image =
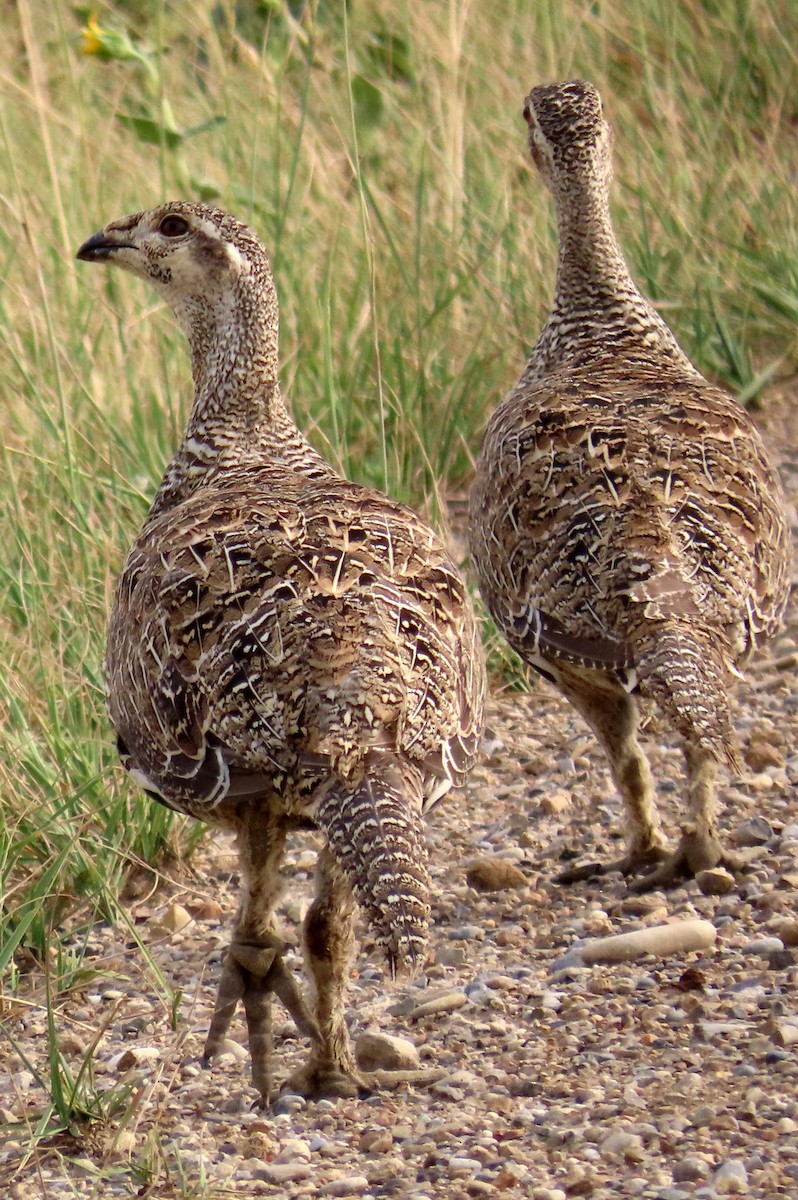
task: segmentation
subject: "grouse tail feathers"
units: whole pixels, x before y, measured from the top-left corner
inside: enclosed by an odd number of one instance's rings
[[[393,975],[403,967],[416,968],[423,962],[427,944],[430,910],[427,859],[421,816],[422,798],[421,781],[415,772],[404,767],[399,759],[389,754],[373,752],[366,756],[363,774],[354,782],[338,776],[325,787],[315,810],[315,820],[328,841],[331,851],[347,878],[376,935],[377,941],[386,954]]]
[[[714,639],[677,623],[667,625],[656,633],[638,662],[638,678],[642,692],[652,696],[670,716],[675,727],[689,745],[703,748],[738,775],[743,771],[730,708],[731,671]]]

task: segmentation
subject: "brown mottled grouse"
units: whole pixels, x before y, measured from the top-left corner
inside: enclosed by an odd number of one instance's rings
[[[119,580],[110,625],[106,665],[110,712],[123,762],[139,786],[173,809],[236,831],[241,856],[243,892],[232,943],[225,960],[205,1057],[217,1052],[240,999],[245,1007],[255,1085],[266,1099],[270,1090],[269,993],[277,993],[313,1044],[309,1062],[288,1081],[292,1091],[349,1094],[362,1081],[351,1055],[344,1016],[344,992],[353,949],[354,893],[394,968],[423,962],[429,915],[429,886],[421,813],[463,778],[475,758],[483,705],[484,671],[471,604],[457,570],[439,539],[411,510],[337,475],[297,430],[280,396],[278,381],[278,306],[267,254],[252,232],[232,216],[201,204],[176,202],[114,221],[80,247],[79,259],[113,263],[154,284],[174,310],[191,348],[195,397],[185,437],[169,466]],[[313,987],[312,1014],[285,964],[273,919],[286,834],[299,827],[317,827],[327,840],[317,867],[316,894],[303,926],[304,945]]]
[[[633,285],[610,220],[611,136],[595,87],[579,81],[533,88],[525,108],[531,154],[557,205],[559,253],[554,306],[518,383],[496,410],[487,430],[471,501],[472,550],[487,607],[512,646],[562,692],[588,721],[606,752],[631,825],[628,852],[619,863],[581,867],[560,877],[565,882],[613,868],[629,873],[661,862],[636,887],[664,886],[717,862],[730,864],[714,825],[716,764],[739,767],[729,699],[732,680],[760,640],[775,631],[787,599],[788,536],[780,487],[752,421],[728,394],[707,382],[691,364],[662,320]],[[652,775],[638,740],[638,697],[654,700],[684,741],[689,817],[676,853],[668,857],[655,808]]]

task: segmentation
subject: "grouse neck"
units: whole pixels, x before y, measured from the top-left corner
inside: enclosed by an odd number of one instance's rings
[[[604,354],[623,354],[632,361],[663,361],[694,370],[673,336],[649,302],[640,293],[632,279],[612,226],[607,187],[584,183],[558,196],[556,191],[559,244],[555,292],[552,310],[535,347],[527,374],[543,374],[562,366],[593,362]]]
[[[559,200],[557,211],[559,245],[554,306],[562,311],[573,305],[583,308],[593,305],[599,311],[620,289],[637,294],[612,226],[608,198],[605,192],[587,188]]]
[[[277,301],[259,305],[243,290],[206,300],[190,301],[175,311],[189,343],[195,394],[186,437],[221,438],[222,445],[229,446],[234,439],[251,446],[254,432],[274,420],[282,426],[285,412],[279,389],[278,369],[279,357]]]
[[[317,478],[334,472],[296,426],[281,396],[278,377],[278,327],[276,302],[249,303],[246,295],[231,302],[225,297],[215,297],[213,303],[186,303],[174,309],[190,346],[195,395],[183,441],[168,467],[150,512],[154,514],[175,505],[202,487],[221,482],[242,470],[250,481],[259,469],[277,468]]]

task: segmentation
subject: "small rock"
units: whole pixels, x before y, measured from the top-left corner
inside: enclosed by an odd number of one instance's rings
[[[460,946],[453,946],[445,944],[438,948],[435,955],[435,961],[436,965],[445,966],[459,966],[465,963],[467,959],[467,954],[465,949]]]
[[[740,1159],[730,1159],[720,1165],[715,1172],[712,1178],[712,1186],[721,1194],[745,1194],[748,1190],[748,1177],[746,1167]]]
[[[479,1160],[463,1156],[454,1155],[448,1161],[447,1167],[449,1175],[454,1177],[470,1175],[476,1175],[482,1168],[482,1164]]]
[[[165,912],[160,919],[159,924],[166,930],[170,932],[178,932],[190,924],[193,918],[189,912],[182,906],[178,904],[172,904]]]
[[[798,920],[789,919],[781,923],[778,928],[778,935],[785,947],[798,947]]]
[[[255,1168],[252,1174],[254,1179],[275,1185],[283,1185],[287,1183],[303,1180],[310,1177],[313,1169],[310,1164],[303,1162],[293,1163],[264,1163],[260,1166]]]
[[[309,1162],[312,1156],[309,1144],[302,1139],[293,1138],[287,1141],[274,1160],[278,1163],[305,1162]]]
[[[736,880],[730,872],[721,867],[717,867],[700,871],[695,876],[696,882],[702,894],[722,896],[732,892],[736,887]]]
[[[668,924],[651,927],[595,940],[587,943],[581,948],[581,957],[584,964],[591,965],[601,962],[619,962],[632,961],[649,953],[659,957],[707,948],[715,942],[717,935],[716,929],[710,922],[703,920],[680,920]]]
[[[682,973],[678,981],[677,986],[681,991],[703,991],[706,984],[706,977],[703,972],[696,967],[692,966],[687,968]]]
[[[158,1047],[136,1046],[127,1049],[110,1060],[109,1066],[111,1070],[122,1073],[144,1063],[157,1061],[162,1053]]]
[[[634,1161],[641,1161],[644,1156],[642,1139],[639,1135],[625,1131],[618,1131],[611,1134],[600,1143],[599,1151],[603,1159],[622,1157]]]
[[[416,1069],[421,1065],[417,1047],[408,1039],[389,1035],[373,1029],[368,1029],[358,1037],[355,1047],[355,1055],[358,1064],[363,1071]]]
[[[757,739],[743,749],[743,757],[748,767],[755,772],[761,772],[770,767],[782,767],[785,763],[784,755],[779,749],[768,742]]]
[[[707,1178],[710,1171],[710,1167],[706,1160],[697,1156],[689,1156],[674,1165],[672,1172],[674,1182],[699,1182]]]
[[[464,925],[450,928],[448,932],[449,939],[457,941],[483,941],[486,933],[480,925]]]
[[[203,920],[217,920],[222,918],[224,914],[224,909],[218,902],[211,900],[206,900],[194,910],[194,915],[196,919]]]
[[[552,816],[558,816],[571,807],[571,799],[565,792],[556,792],[549,795],[544,796],[540,803],[540,808],[545,815]]]
[[[414,1007],[410,1014],[410,1019],[415,1021],[425,1017],[458,1010],[468,1004],[468,998],[463,990],[453,990],[429,999]]]
[[[466,868],[466,879],[469,885],[479,892],[497,892],[526,886],[528,881],[523,872],[513,863],[499,857],[482,857],[471,861]]]
[[[391,1134],[385,1129],[380,1128],[374,1129],[365,1129],[360,1135],[359,1142],[359,1148],[362,1153],[383,1154],[390,1152],[394,1145],[394,1140]]]
[[[215,1056],[215,1060],[224,1055],[228,1055],[236,1061],[242,1063],[247,1061],[249,1057],[249,1053],[246,1047],[232,1038],[224,1038]]]
[[[779,1046],[784,1047],[798,1045],[798,1020],[778,1019],[772,1022],[769,1027],[769,1032],[774,1043]]]
[[[780,938],[774,936],[757,939],[748,943],[742,947],[742,952],[746,954],[764,958],[768,958],[773,954],[784,949],[784,945]]]
[[[332,1180],[318,1187],[316,1191],[317,1195],[344,1196],[365,1192],[369,1187],[369,1181],[364,1175],[353,1175]]]
[[[304,1109],[307,1105],[305,1098],[298,1094],[288,1092],[284,1092],[276,1098],[272,1106],[275,1115],[290,1114]]]

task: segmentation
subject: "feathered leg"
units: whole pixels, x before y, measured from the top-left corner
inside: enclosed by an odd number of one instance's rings
[[[238,832],[244,890],[238,914],[234,936],[224,959],[215,1008],[204,1051],[204,1061],[209,1062],[219,1051],[239,1002],[243,1002],[248,1031],[253,1085],[260,1093],[264,1104],[269,1102],[272,1089],[272,1033],[270,997],[273,992],[281,999],[303,1034],[317,1041],[318,1029],[295,981],[286,967],[282,955],[285,945],[273,930],[273,912],[280,890],[280,869],[287,829],[281,816],[248,804],[242,811]]]
[[[355,1096],[363,1084],[352,1054],[345,1019],[345,993],[354,950],[354,923],[356,907],[351,888],[329,849],[325,847],[320,851],[316,872],[316,896],[306,915],[303,930],[306,961],[313,985],[313,1004],[319,1037],[312,1048],[308,1063],[293,1074],[285,1084],[287,1090],[306,1096]]]
[[[317,895],[306,917],[304,931],[306,956],[315,991],[315,1015],[321,1035],[307,1065],[293,1075],[286,1086],[308,1096],[324,1094],[353,1095],[362,1087],[429,1083],[443,1072],[418,1070],[359,1073],[351,1052],[344,1014],[345,989],[352,955],[355,895],[387,956],[392,973],[401,967],[421,965],[426,945],[429,914],[429,882],[421,816],[421,786],[416,776],[404,771],[391,755],[375,752],[367,756],[364,775],[354,784],[339,778],[332,779],[317,800],[315,819],[329,842],[317,861]]]
[[[698,872],[720,865],[732,870],[739,870],[745,861],[724,849],[718,836],[715,824],[717,759],[715,754],[695,745],[685,745],[684,749],[687,777],[689,816],[676,851],[655,870],[632,885],[634,890],[639,892],[671,886],[685,879],[694,877]]]
[[[604,864],[591,862],[563,872],[556,877],[559,883],[574,883],[596,875],[618,870],[631,875],[666,858],[665,840],[655,806],[655,791],[649,764],[637,738],[639,716],[637,701],[622,689],[612,690],[590,686],[582,677],[577,681],[565,677],[557,681],[559,688],[590,725],[607,756],[612,776],[624,802],[629,828],[628,851],[621,859]]]

